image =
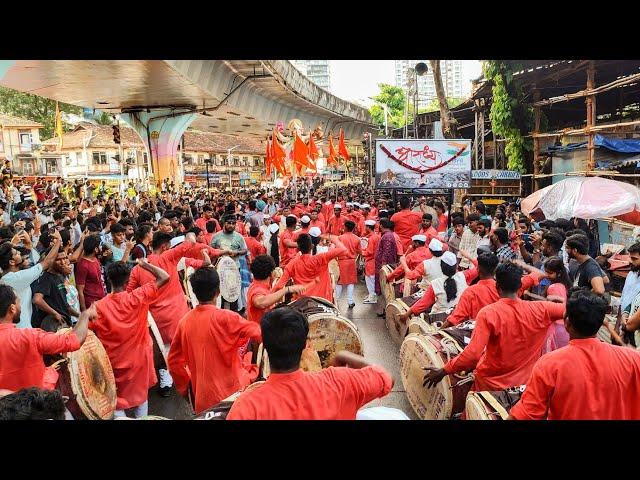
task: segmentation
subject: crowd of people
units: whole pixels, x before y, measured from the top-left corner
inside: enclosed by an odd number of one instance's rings
[[[211,194],[203,189],[179,189],[165,180],[157,190],[130,183],[115,189],[80,181],[37,181],[28,187],[6,174],[0,199],[0,418],[48,418],[68,416],[43,356],[78,350],[92,330],[104,347],[114,372],[117,395],[116,417],[148,415],[148,391],[158,383],[161,396],[179,394],[189,399],[198,414],[256,381],[259,374],[253,359],[260,343],[268,351],[271,373],[264,384],[241,395],[232,406],[227,419],[355,419],[363,405],[392,391],[393,377],[383,368],[345,350],[334,357],[332,367],[313,373],[299,369],[309,330],[306,316],[285,305],[301,295],[319,297],[335,304],[346,294],[348,309],[359,303],[372,304],[381,317],[386,307],[381,284],[402,278],[427,286],[422,296],[401,319],[422,313],[446,313],[444,328],[475,319],[475,331],[464,351],[441,368],[426,371],[424,388],[430,388],[451,373],[474,371],[474,390],[498,390],[518,385],[528,385],[510,416],[519,419],[640,419],[640,357],[633,337],[640,328],[640,243],[630,247],[631,269],[621,299],[623,318],[620,330],[605,321],[611,280],[595,258],[600,244],[583,219],[536,220],[519,213],[517,202],[500,205],[491,214],[482,202],[466,202],[457,210],[446,198],[403,195],[396,199],[391,193],[360,186],[329,189],[320,185]],[[239,298],[225,298],[214,263],[222,256],[233,258],[240,275]],[[167,358],[158,366],[148,325],[148,312],[157,326]],[[603,325],[613,346],[596,338]],[[366,297],[356,298],[356,284],[366,284]],[[184,288],[186,270],[195,269],[187,279],[192,295]]]

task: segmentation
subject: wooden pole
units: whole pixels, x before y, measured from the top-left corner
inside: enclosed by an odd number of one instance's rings
[[[481,158],[482,168],[484,169],[486,168],[485,159],[484,143],[485,131],[485,126],[484,107],[481,107],[479,114],[479,153]],[[494,163],[495,166],[495,160]]]
[[[585,101],[586,105],[586,126],[588,130],[595,126],[596,109],[595,102],[595,95],[588,95]],[[594,140],[594,131],[588,131],[588,158],[587,171],[593,170],[595,166],[595,155],[593,142]],[[587,73],[587,90],[591,90],[594,88],[595,72],[595,65],[593,61],[590,61]]]
[[[478,104],[476,101],[476,111],[474,112],[475,124],[475,139],[474,143],[475,151],[475,162],[474,162],[476,171],[478,168],[479,156],[478,152],[479,134],[479,124],[478,126],[479,113],[477,109],[478,108]]]
[[[539,166],[539,154],[540,152],[539,139],[533,136],[533,166],[532,189],[533,193],[539,189],[539,182],[537,177],[540,173]],[[540,107],[534,107],[534,134],[539,133],[540,128],[541,112]],[[533,97],[535,102],[539,100],[540,96],[540,91],[534,88]]]

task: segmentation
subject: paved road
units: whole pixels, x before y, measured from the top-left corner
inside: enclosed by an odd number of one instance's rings
[[[398,358],[399,348],[391,339],[386,330],[384,319],[376,316],[375,311],[375,305],[361,304],[367,293],[365,285],[358,284],[355,291],[356,307],[350,310],[347,307],[346,291],[343,291],[343,296],[338,303],[338,307],[344,316],[352,320],[357,326],[363,342],[365,351],[365,357],[371,361],[384,367],[391,373],[395,381],[394,387],[391,393],[382,399],[371,402],[368,406],[384,406],[397,408],[403,411],[412,419],[417,419],[406,397],[400,376]],[[167,398],[159,397],[156,386],[149,393],[149,413],[173,419],[191,419],[190,406],[174,391],[172,396]]]

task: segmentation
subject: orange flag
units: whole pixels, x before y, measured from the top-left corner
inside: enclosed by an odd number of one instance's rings
[[[310,157],[315,160],[319,157],[319,152],[317,148],[313,139],[313,135],[310,135],[309,144],[308,146],[309,152]]]
[[[328,144],[329,148],[329,155],[327,159],[327,163],[330,164],[337,164],[337,154],[334,147],[331,134],[330,136],[329,134],[329,140]]]
[[[286,169],[285,165],[286,153],[280,144],[277,137],[275,129],[272,136],[272,153],[271,158],[273,163],[275,167],[282,175],[286,175]]]
[[[311,169],[315,168],[313,164],[309,161],[309,151],[307,146],[299,136],[295,133],[295,138],[293,150],[293,155],[294,163],[300,166],[304,166]]]
[[[339,144],[338,148],[340,156],[344,159],[346,164],[350,160],[350,156],[345,144],[344,133],[344,132],[341,128],[340,133],[339,140]]]

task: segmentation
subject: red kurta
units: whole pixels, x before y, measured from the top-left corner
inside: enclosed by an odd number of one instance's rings
[[[333,302],[333,291],[328,269],[328,263],[333,259],[345,253],[347,249],[337,248],[332,248],[328,252],[315,255],[308,254],[304,254],[291,261],[285,268],[282,276],[273,288],[276,291],[284,287],[289,278],[292,278],[295,284],[309,284],[319,277],[319,282],[315,284],[304,292],[304,296],[317,296]]]
[[[420,265],[422,265],[422,261],[430,259],[433,256],[431,252],[426,246],[422,246],[417,249],[406,255],[405,260],[409,269],[412,270],[416,269]],[[403,276],[404,276],[404,270],[401,264],[389,275],[389,280],[394,280]]]
[[[247,237],[244,239],[248,250],[250,254],[250,262],[252,262],[257,256],[266,254],[266,249],[263,244],[256,239],[252,237]]]
[[[344,244],[347,249],[347,252],[339,257],[338,262],[340,273],[338,284],[343,285],[356,284],[357,282],[356,256],[361,252],[360,243],[360,238],[351,232],[347,232],[339,237],[340,241]]]
[[[359,409],[374,399],[383,397],[390,392],[393,384],[391,376],[381,368],[376,366],[369,366],[361,369],[353,369],[342,367],[331,367],[321,371],[312,373],[299,370],[287,374],[272,373],[264,384],[240,396],[234,403],[227,417],[228,420],[354,420]]]
[[[285,267],[292,259],[296,257],[299,251],[297,248],[292,247],[288,247],[285,245],[285,241],[290,241],[295,243],[295,232],[286,229],[280,234],[279,241],[280,267]]]
[[[271,294],[270,279],[262,280],[256,280],[254,279],[250,285],[247,292],[247,319],[256,323],[259,325],[262,317],[270,308],[264,309],[259,308],[253,305],[253,300],[258,296],[262,296]]]
[[[372,234],[368,236],[368,244],[367,248],[363,251],[363,255],[365,259],[365,276],[372,276],[376,274],[375,265],[375,255],[378,244],[380,240],[380,235],[376,233],[372,233]]]
[[[324,202],[326,203],[322,205],[320,214],[321,213],[323,215],[325,220],[329,218],[333,215],[334,210],[334,206],[333,203],[328,203]]]
[[[343,234],[345,230],[344,227],[344,223],[347,218],[342,215],[339,217],[333,216],[328,220],[327,225],[327,233],[338,236]]]
[[[17,329],[16,324],[6,323],[0,325],[0,389],[15,391],[30,387],[44,388],[43,378],[45,371],[45,365],[43,359],[43,354],[56,354],[78,350],[81,346],[75,332],[61,335],[34,328]]]
[[[238,349],[246,344],[249,338],[261,342],[260,326],[243,318],[235,312],[220,309],[213,305],[199,305],[186,314],[179,322],[170,350],[168,360],[169,370],[174,380],[176,388],[181,394],[185,395],[190,381],[195,400],[195,411],[198,413],[216,404],[228,396],[246,386],[253,380],[243,365]]]
[[[428,246],[431,240],[431,239],[435,238],[439,240],[438,231],[432,226],[429,227],[429,228],[425,230],[424,228],[420,227],[418,234],[425,235],[426,237],[426,246]]]
[[[640,353],[632,349],[610,345],[595,338],[569,340],[569,345],[544,355],[536,362],[525,390],[519,402],[511,409],[510,414],[515,418],[521,420],[537,420],[541,419],[556,420],[640,420]]]
[[[481,309],[476,318],[476,323],[471,340],[462,353],[447,363],[444,368],[448,374],[463,371],[471,371],[475,368],[474,390],[498,390],[526,383],[531,373],[534,364],[540,358],[542,345],[545,339],[549,325],[554,321],[564,317],[565,305],[549,302],[531,302],[515,299],[502,298],[496,302]]]
[[[170,279],[167,285],[163,287],[163,294],[152,302],[149,309],[157,325],[165,344],[170,344],[179,321],[189,310],[176,266],[182,257],[189,257],[198,259],[202,258],[201,250],[207,249],[212,258],[219,256],[220,250],[214,249],[204,244],[192,244],[185,242],[159,255],[153,253],[147,257],[149,263],[162,269],[169,274]],[[155,282],[155,277],[149,272],[136,265],[132,271],[127,289],[128,293],[149,282]]]
[[[472,320],[476,318],[479,311],[484,307],[498,301],[500,297],[497,291],[495,279],[487,279],[479,280],[476,284],[469,287],[464,291],[457,305],[451,315],[447,319],[453,326],[467,320]],[[534,272],[527,275],[522,278],[522,285],[518,293],[519,298],[524,291],[539,283],[538,274]]]
[[[314,221],[312,220],[310,223],[310,228],[314,227],[318,227],[320,230],[322,234],[324,234],[326,230],[325,222],[318,217],[318,219]]]
[[[422,213],[406,209],[398,212],[393,215],[390,220],[394,223],[394,232],[398,234],[401,240],[404,250],[406,250],[411,244],[411,237],[417,234],[420,229],[422,218]]]
[[[448,222],[448,218],[447,214],[443,213],[443,214],[438,216],[438,222],[439,222],[437,230],[439,232],[443,232],[447,231],[448,225],[447,227]]]
[[[164,288],[158,289],[155,282],[149,282],[129,293],[125,291],[111,294],[95,303],[98,315],[89,325],[104,346],[114,372],[117,394],[117,409],[121,410],[139,406],[147,400],[149,388],[157,382],[153,358],[153,344],[149,333],[147,316],[150,303],[163,294]]]

